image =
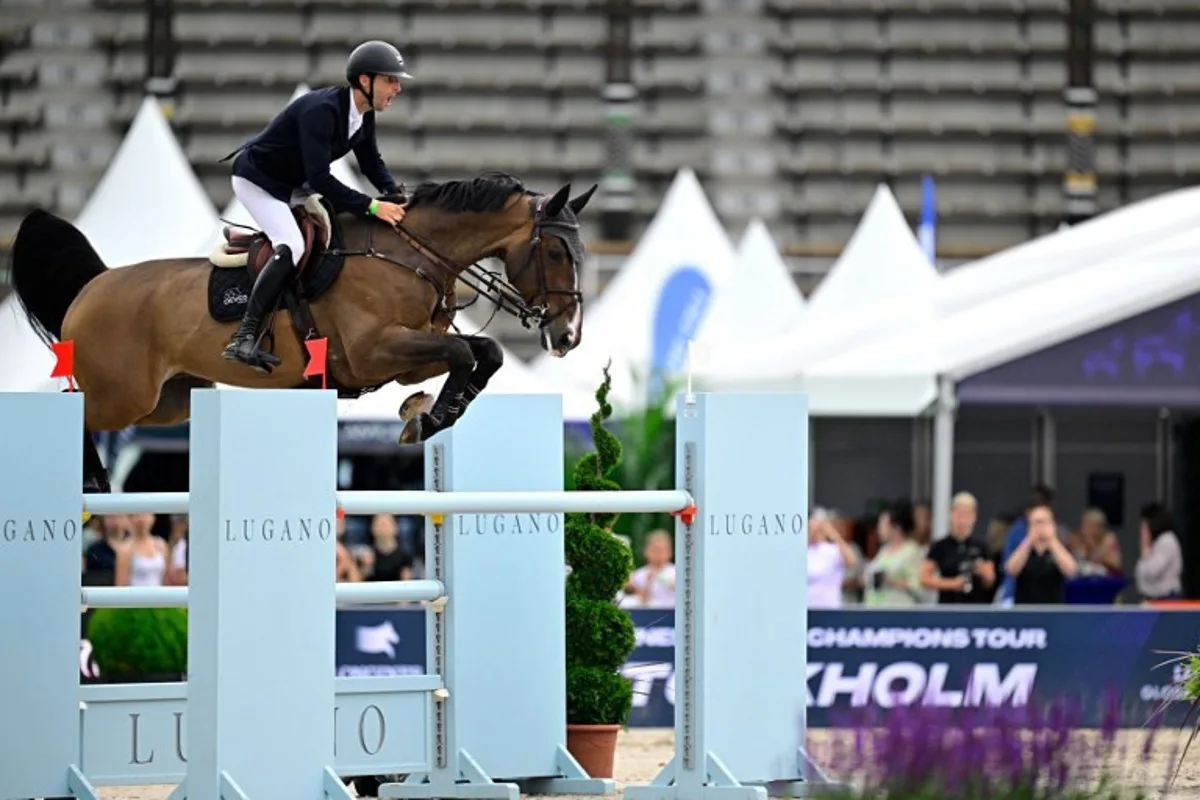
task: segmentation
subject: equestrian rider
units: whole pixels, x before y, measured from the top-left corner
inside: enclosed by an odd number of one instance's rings
[[[376,140],[376,113],[387,108],[401,89],[400,79],[411,79],[399,50],[383,41],[368,41],[355,48],[346,65],[347,86],[332,86],[311,91],[291,102],[266,128],[237,151],[232,167],[232,190],[275,247],[272,256],[259,275],[251,291],[242,323],[223,352],[225,359],[246,364],[265,375],[281,360],[257,347],[264,316],[274,310],[304,253],[304,239],[289,206],[302,202],[305,194],[320,193],[338,211],[347,211],[362,216],[373,215],[396,226],[406,214],[403,205],[371,198],[342,184],[330,173],[330,165],[352,150],[363,174],[384,196],[397,196],[397,185],[381,157]]]

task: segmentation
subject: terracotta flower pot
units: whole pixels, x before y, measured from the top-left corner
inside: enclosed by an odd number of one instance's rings
[[[595,778],[612,778],[618,734],[621,728],[620,724],[568,724],[566,745],[568,750],[589,776]]]

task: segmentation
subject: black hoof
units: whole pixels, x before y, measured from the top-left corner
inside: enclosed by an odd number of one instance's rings
[[[429,413],[421,413],[407,422],[400,435],[398,443],[402,445],[420,443],[436,432],[436,425]]]

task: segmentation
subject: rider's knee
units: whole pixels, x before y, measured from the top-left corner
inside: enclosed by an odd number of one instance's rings
[[[293,265],[299,264],[305,252],[304,241],[302,237],[289,237],[286,239],[276,242],[277,247],[286,246],[289,252]]]

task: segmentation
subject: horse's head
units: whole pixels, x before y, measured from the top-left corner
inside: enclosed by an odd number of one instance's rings
[[[568,183],[551,196],[532,193],[516,177],[500,172],[487,172],[465,180],[420,183],[409,199],[405,226],[411,225],[428,239],[427,249],[441,253],[438,258],[454,265],[455,276],[521,319],[528,328],[539,328],[543,348],[559,358],[580,344],[582,333],[582,297],[579,278],[586,252],[580,234],[578,217],[598,187],[594,186],[572,200]],[[472,263],[484,257],[495,257],[505,262],[505,281]],[[454,217],[439,219],[440,212],[447,212]],[[464,221],[459,214],[473,215]]]
[[[582,335],[582,299],[579,276],[584,264],[585,250],[579,230],[578,216],[596,190],[596,185],[574,199],[569,199],[570,187],[568,183],[551,196],[536,195],[528,199],[529,219],[516,233],[517,240],[503,249],[507,280],[519,293],[527,306],[539,312],[533,321],[540,327],[542,347],[556,357],[563,357],[580,343]]]

